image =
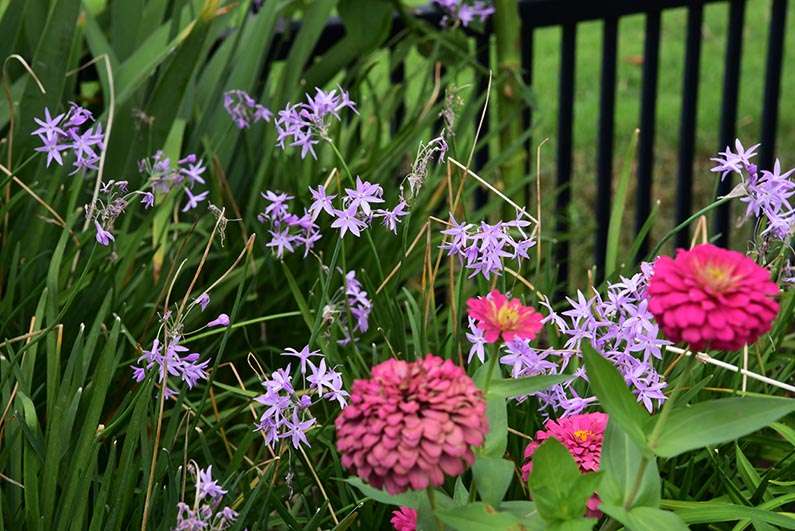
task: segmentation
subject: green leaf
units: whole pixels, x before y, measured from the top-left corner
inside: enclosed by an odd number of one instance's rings
[[[420,504],[420,499],[425,496],[424,492],[408,491],[398,495],[392,495],[384,491],[365,484],[362,480],[356,477],[346,478],[345,482],[355,487],[367,497],[384,504],[399,506],[404,506],[417,509]]]
[[[507,446],[507,427],[508,427],[506,403],[504,399],[500,398],[487,399],[487,414],[489,430],[482,448],[479,454],[495,457],[502,457],[505,453]]]
[[[623,507],[603,503],[600,507],[602,511],[622,523],[628,530],[635,531],[687,531],[689,528],[685,523],[677,514],[672,512],[650,507],[636,507],[627,512]]]
[[[557,439],[549,438],[537,448],[533,456],[533,470],[529,480],[532,497],[541,516],[548,522],[578,519],[584,514],[587,500],[597,488],[600,478],[599,473],[581,475],[578,466],[568,451]]]
[[[619,179],[614,193],[609,220],[604,274],[607,278],[615,271],[619,247],[621,230],[623,223],[623,217],[625,213],[627,192],[630,179],[633,174],[633,158],[636,152],[635,148],[637,143],[638,135],[636,131],[632,136],[624,156],[622,170],[619,175]]]
[[[517,517],[511,513],[498,511],[488,504],[480,502],[442,511],[437,510],[435,514],[443,523],[457,530],[466,531],[520,531],[522,527],[521,523]]]
[[[745,519],[765,522],[786,529],[795,529],[795,517],[758,508],[739,505],[718,501],[695,502],[671,500],[663,500],[662,506],[675,512],[686,524],[700,524],[735,521]]]
[[[653,450],[659,456],[670,458],[688,451],[710,445],[715,445],[731,441],[770,425],[779,418],[795,410],[795,400],[770,397],[739,397],[713,400],[674,410],[665,424]]]
[[[626,433],[641,448],[646,448],[646,437],[644,431],[644,426],[649,416],[637,402],[634,396],[627,386],[623,378],[612,364],[593,349],[588,341],[582,343],[586,370],[590,384],[598,398],[601,405],[608,414],[611,420]]]
[[[488,391],[488,395],[505,399],[509,399],[542,391],[554,385],[562,383],[571,378],[569,375],[542,375],[517,378],[497,379],[492,381]]]
[[[606,503],[618,506],[623,506],[635,487],[635,478],[641,462],[642,451],[626,433],[620,430],[611,419],[608,423],[602,448],[600,469],[605,473],[599,494],[602,500]],[[655,459],[650,459],[640,485],[640,490],[635,496],[633,506],[641,506],[658,507],[660,500],[661,483]]]
[[[582,517],[576,519],[553,523],[545,528],[549,531],[591,531],[597,521],[595,518],[590,518]]]
[[[498,505],[502,500],[512,480],[514,472],[514,463],[506,459],[482,455],[477,457],[473,467],[473,473],[476,483],[478,492],[483,500],[492,505]]]
[[[393,6],[388,0],[340,0],[338,7],[339,13],[345,27],[345,37],[337,43],[313,65],[306,74],[307,86],[320,86],[326,83],[348,64],[356,60],[377,47],[388,38],[393,14]]]

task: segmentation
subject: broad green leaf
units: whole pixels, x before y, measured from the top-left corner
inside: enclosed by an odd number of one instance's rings
[[[472,470],[476,483],[478,492],[482,500],[494,506],[499,505],[508,489],[513,478],[514,472],[514,462],[500,458],[481,455],[477,457]]]
[[[591,531],[594,527],[597,521],[595,518],[590,518],[582,517],[575,519],[554,523],[546,527],[547,531]]]
[[[549,523],[581,518],[585,512],[587,500],[597,488],[600,478],[598,473],[581,475],[578,466],[566,448],[556,438],[549,438],[536,449],[533,456],[533,470],[529,480],[532,497],[541,516]]]
[[[700,502],[669,500],[663,500],[661,505],[665,508],[674,511],[686,524],[701,524],[736,521],[745,519],[764,522],[786,529],[795,529],[795,520],[792,516],[754,507],[743,506],[719,501],[708,501]]]
[[[366,484],[360,479],[356,477],[346,478],[345,481],[356,488],[369,498],[384,504],[399,506],[404,506],[417,509],[420,504],[420,499],[425,496],[425,492],[409,491],[396,495],[392,495],[382,490],[378,489]]]
[[[387,0],[340,0],[338,9],[346,31],[345,37],[338,42],[309,69],[306,76],[308,86],[321,86],[331,79],[349,63],[354,61],[366,53],[374,49],[388,38],[393,15],[393,5]]]
[[[447,510],[437,510],[435,514],[443,523],[457,530],[466,531],[521,531],[522,527],[521,523],[515,515],[507,512],[500,512],[490,505],[482,502],[478,502]]]
[[[770,397],[739,397],[713,400],[675,409],[664,426],[653,450],[659,456],[669,458],[691,450],[731,441],[770,425],[778,419],[795,410],[795,400]]]
[[[636,507],[627,512],[623,507],[603,503],[599,506],[603,512],[625,525],[626,529],[633,531],[687,531],[689,528],[676,513],[655,508],[649,507]]]
[[[492,398],[487,400],[487,414],[489,430],[482,448],[480,454],[498,458],[502,457],[505,453],[507,446],[507,429],[508,425],[507,416],[507,410],[505,400],[501,398]]]
[[[526,395],[542,391],[554,385],[564,382],[571,376],[565,375],[542,375],[517,378],[497,379],[492,381],[488,390],[488,395],[508,399]]]
[[[604,478],[599,493],[602,500],[606,503],[618,506],[623,506],[635,487],[635,483],[642,456],[642,451],[626,433],[622,431],[610,419],[606,429],[602,448],[600,469],[604,472]],[[661,484],[656,459],[651,458],[647,464],[643,478],[640,484],[640,491],[635,496],[633,506],[640,506],[659,507]]]
[[[644,426],[649,416],[637,402],[634,396],[627,386],[623,378],[612,364],[593,349],[589,342],[584,341],[582,345],[586,368],[590,384],[598,398],[600,404],[608,414],[611,420],[626,433],[641,448],[646,448],[646,437],[644,431]]]

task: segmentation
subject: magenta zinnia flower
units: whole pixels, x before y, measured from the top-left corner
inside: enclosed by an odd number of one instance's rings
[[[525,339],[532,340],[541,328],[543,316],[530,306],[525,306],[517,299],[510,299],[497,290],[493,290],[485,297],[470,298],[467,302],[468,315],[477,321],[477,326],[484,332],[486,343],[495,343],[501,335],[503,340],[507,342],[515,339]]]
[[[374,367],[370,379],[354,381],[349,404],[336,419],[337,443],[343,465],[372,486],[385,489],[391,494],[443,484],[445,475],[458,476],[475,460],[471,447],[481,445],[488,430],[483,395],[468,375],[451,361],[429,354],[425,358],[412,362],[391,359]]]
[[[415,531],[417,526],[417,511],[408,507],[401,507],[397,510],[393,511],[390,521],[396,531]]]
[[[532,472],[532,456],[541,443],[551,437],[556,439],[566,447],[582,472],[593,472],[599,470],[601,453],[604,434],[608,419],[606,414],[600,412],[590,413],[565,417],[558,420],[547,420],[544,430],[539,430],[536,434],[535,438],[525,449],[524,456],[527,460],[522,469],[522,477],[525,482]],[[588,501],[586,515],[594,517],[601,517],[601,512],[597,510],[600,500],[595,493]]]
[[[688,251],[679,249],[675,258],[661,257],[657,259],[648,289],[649,309],[661,326],[666,337],[674,341],[684,341],[694,350],[713,349],[727,351],[734,351],[751,344],[768,331],[779,310],[775,297],[779,292],[778,286],[771,280],[770,272],[739,252],[723,249],[710,244],[701,244]]]

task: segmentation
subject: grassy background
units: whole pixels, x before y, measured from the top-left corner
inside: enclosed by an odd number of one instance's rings
[[[594,236],[596,228],[595,207],[602,36],[602,22],[592,21],[578,24],[577,30],[572,191],[571,209],[572,273],[569,280],[576,285],[584,285],[584,271],[593,265]],[[652,200],[660,200],[660,212],[652,233],[653,238],[659,238],[674,225],[679,141],[687,16],[686,7],[663,11],[661,26]],[[716,183],[709,158],[717,152],[728,25],[728,4],[721,2],[707,4],[704,9],[696,129],[693,210],[710,202]],[[533,106],[533,145],[548,137],[542,153],[542,185],[545,190],[554,190],[561,33],[559,26],[534,30],[533,84],[530,89]],[[731,37],[743,39],[742,46],[737,135],[747,145],[759,142],[771,6],[770,0],[747,0],[743,34]],[[619,24],[614,139],[614,186],[623,163],[625,148],[639,124],[645,26],[644,14],[622,17]],[[795,165],[795,158],[786,153],[795,143],[795,107],[789,104],[795,97],[795,9],[789,8],[787,16],[776,153],[786,168]],[[626,228],[621,241],[627,246],[634,233],[635,214],[634,207],[635,182],[631,179],[625,216]],[[454,81],[461,86],[472,87],[473,73],[467,70],[458,73]],[[543,212],[554,215],[554,193],[542,197]],[[410,74],[427,67],[416,58],[407,64]],[[491,164],[482,175],[498,182],[497,170]],[[748,231],[739,229],[733,243],[738,246]],[[427,4],[422,0],[411,0],[408,4],[416,6]],[[491,140],[493,158],[498,144]]]
[[[592,234],[596,226],[591,203],[596,193],[596,152],[597,148],[602,29],[598,21],[578,25],[575,106],[573,195],[575,201],[570,213],[578,230],[572,234],[574,249],[590,264],[593,246]],[[686,9],[665,10],[662,17],[656,124],[653,198],[661,201],[661,216],[653,234],[658,237],[672,226],[676,193],[677,160],[687,13]],[[699,83],[693,207],[698,209],[709,201],[715,183],[708,158],[716,153],[721,112],[724,60],[728,26],[728,5],[718,3],[705,6]],[[771,2],[764,0],[748,0],[743,34],[731,38],[743,38],[737,133],[745,145],[758,142],[760,134],[765,67]],[[639,121],[643,52],[644,16],[630,16],[620,20],[617,71],[614,168],[618,171],[624,149]],[[548,173],[554,173],[554,153],[557,130],[557,101],[560,35],[560,28],[546,28],[537,31],[533,90],[535,97],[536,139],[550,138],[542,163]],[[795,96],[795,10],[789,8],[786,35],[776,152],[786,167],[793,166],[795,159],[788,152],[795,143],[795,107],[789,104]],[[630,195],[626,217],[627,223],[634,223],[634,196]]]

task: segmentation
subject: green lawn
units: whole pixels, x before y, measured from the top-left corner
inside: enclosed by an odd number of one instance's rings
[[[574,132],[575,152],[573,195],[576,200],[571,212],[577,232],[572,235],[575,249],[589,262],[595,221],[590,204],[595,196],[595,181],[602,30],[600,22],[589,22],[578,25]],[[654,230],[657,236],[671,226],[676,191],[677,155],[687,14],[685,8],[665,11],[662,21],[655,152],[654,197],[661,201],[661,219]],[[717,149],[728,16],[728,7],[721,2],[705,7],[698,106],[694,208],[703,206],[714,189],[715,178],[709,171],[709,158]],[[738,135],[746,144],[759,141],[768,30],[771,2],[767,0],[749,0],[747,4],[742,54]],[[615,130],[616,168],[621,167],[619,158],[639,121],[644,29],[644,16],[622,18],[619,28]],[[533,83],[537,139],[551,138],[542,162],[548,173],[554,173],[560,33],[560,28],[544,28],[536,32]],[[795,158],[787,152],[795,145],[795,107],[789,104],[795,96],[795,9],[790,9],[788,15],[777,146],[776,150],[784,165],[795,165]],[[634,223],[633,202],[630,195],[626,220]]]

